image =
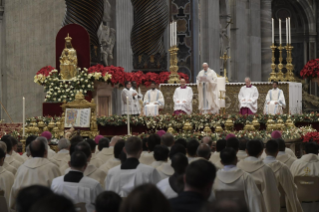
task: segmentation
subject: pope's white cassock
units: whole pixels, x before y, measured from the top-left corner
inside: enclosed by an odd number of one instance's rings
[[[249,156],[243,160],[240,160],[237,165],[237,167],[249,173],[253,178],[258,188],[258,185],[260,185],[261,193],[262,194],[265,206],[267,212],[279,212],[280,210],[280,196],[275,175],[271,168],[265,165],[262,160],[258,159],[259,158]]]
[[[14,210],[15,204],[15,200],[19,191],[23,188],[26,187],[37,184],[38,185],[42,185],[48,187],[50,187],[53,179],[60,176],[61,174],[59,168],[54,164],[47,159],[45,158],[40,158],[36,157],[38,158],[32,158],[28,160],[22,165],[21,165],[16,174],[15,180],[11,191],[10,200],[10,208]]]
[[[240,91],[238,95],[239,105],[239,109],[246,108],[248,108],[254,115],[257,111],[258,107],[257,99],[258,100],[259,95],[257,87],[256,87],[252,85],[248,86],[244,85],[246,86],[241,87]]]
[[[103,192],[103,190],[100,184],[100,183],[95,180],[88,177],[83,176],[83,173],[78,171],[72,170],[65,176],[62,176],[55,178],[52,182],[51,188],[53,192],[67,197],[72,200],[74,204],[81,203],[86,203],[86,208],[87,212],[91,212],[95,211],[95,207],[94,205],[96,198],[99,194]],[[71,175],[74,174],[74,171],[76,175],[77,173],[82,174],[83,177],[79,180],[77,179],[80,177],[75,177],[73,178],[77,180],[72,180],[72,177],[66,177],[67,175]]]
[[[263,212],[262,196],[251,175],[232,165],[229,165],[218,171],[216,175],[216,179],[214,183],[213,188],[215,192],[220,190],[239,191],[244,191],[245,197],[246,202],[248,207],[251,212]]]
[[[130,90],[126,88],[125,87],[122,91],[121,96],[121,107],[122,115],[132,114],[132,109],[133,99],[132,94]]]
[[[186,86],[184,87],[180,87],[176,88],[173,96],[174,106],[174,111],[183,111],[187,114],[191,114],[192,112],[192,105],[193,95],[193,91],[191,87]]]
[[[144,115],[147,116],[155,116],[159,115],[159,109],[163,109],[165,103],[163,95],[161,91],[157,89],[151,89],[147,91],[144,97]]]
[[[11,172],[7,170],[2,166],[0,166],[0,190],[4,191],[4,196],[6,200],[7,204],[8,205],[9,205],[9,201],[11,189],[14,182],[14,176]]]
[[[174,198],[178,196],[178,192],[177,194],[172,188],[169,182],[169,178],[166,178],[157,183],[157,185],[156,185],[158,189],[162,192],[164,196],[168,199]]]
[[[150,166],[146,165],[140,163],[135,169],[121,169],[121,165],[115,167],[109,170],[108,174],[105,180],[105,190],[108,190],[113,191],[120,195],[122,197],[127,197],[130,192],[135,188],[140,185],[147,183],[156,184],[161,180],[161,178],[157,170]]]
[[[203,70],[200,71],[197,77],[198,98],[199,104],[199,110],[204,112],[202,113],[210,113],[214,114],[218,113],[220,108],[219,103],[219,92],[217,86],[217,74],[212,69],[208,68],[207,71]]]
[[[141,111],[140,104],[140,100],[143,100],[143,95],[139,92],[138,92],[132,87],[131,86],[130,90],[132,94],[136,94],[136,96],[131,97],[133,98],[132,107],[132,114],[135,115],[140,115]]]
[[[286,104],[284,94],[282,90],[278,88],[274,89],[272,89],[268,91],[266,98],[264,109],[264,114],[273,114],[271,115],[279,114],[283,114],[283,108],[287,107],[286,106]]]
[[[272,156],[268,156],[264,159],[264,163],[272,169],[275,174],[278,184],[283,189],[284,193],[280,195],[285,195],[285,199],[287,211],[290,212],[301,212],[303,211],[297,196],[297,188],[294,182],[293,176],[292,175],[288,167],[284,164],[277,160]]]

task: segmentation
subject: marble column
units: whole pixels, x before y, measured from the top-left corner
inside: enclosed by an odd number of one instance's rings
[[[2,74],[3,76],[2,69],[3,60],[4,62],[3,58],[5,54],[3,52],[3,43],[5,43],[4,36],[3,37],[4,32],[3,21],[4,7],[2,0],[0,0],[0,83],[2,80]],[[0,88],[0,100],[2,103],[3,99],[2,100],[3,93],[3,84]],[[2,114],[3,110],[1,106],[0,113],[0,119],[4,118],[3,117]]]
[[[220,60],[219,49],[220,33],[219,10],[219,1],[215,0],[200,0],[200,15],[199,13],[200,21],[199,19],[200,27],[200,37],[199,41],[200,61],[198,65],[199,67],[204,62],[208,63],[211,69],[215,70],[219,74],[220,72],[219,67]],[[196,76],[200,69],[199,69],[194,71]]]
[[[271,39],[272,29],[271,23],[272,15],[271,4],[271,0],[261,0],[261,42],[262,62],[262,80],[264,81],[268,81],[269,75],[271,72],[271,63],[272,53],[270,47],[272,43]]]

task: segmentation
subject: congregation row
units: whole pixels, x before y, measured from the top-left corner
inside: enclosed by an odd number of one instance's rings
[[[26,152],[21,156],[17,151],[18,141],[9,135],[2,136],[0,143],[0,196],[4,195],[5,205],[0,203],[0,207],[7,206],[8,210],[20,212],[53,211],[74,211],[77,206],[89,212],[115,211],[128,212],[156,211],[160,212],[235,211],[272,212],[280,211],[297,212],[303,211],[308,212],[317,211],[319,204],[316,200],[305,201],[298,193],[298,189],[302,189],[302,183],[298,185],[298,180],[304,181],[303,177],[310,177],[319,178],[318,144],[311,142],[304,144],[304,155],[298,160],[293,151],[286,146],[279,132],[275,130],[272,134],[272,139],[265,143],[259,140],[238,139],[232,134],[214,143],[210,137],[204,137],[201,141],[180,139],[175,140],[171,134],[154,134],[142,140],[133,136],[125,140],[118,136],[113,137],[110,141],[102,136],[98,136],[93,140],[76,136],[69,140],[63,138],[59,140],[57,153],[50,148],[51,132],[44,132],[40,137],[34,136],[29,136],[26,141]]]

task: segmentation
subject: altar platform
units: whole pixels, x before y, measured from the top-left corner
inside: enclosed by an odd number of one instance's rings
[[[279,88],[283,90],[285,97],[286,105],[287,105],[283,112],[286,114],[298,114],[302,113],[302,83],[288,82],[279,82]],[[239,113],[239,107],[238,94],[241,87],[245,85],[245,83],[237,82],[239,83],[226,83],[226,104],[225,106],[226,110],[226,114],[235,114]],[[164,109],[159,113],[163,114],[172,114],[174,111],[174,107],[173,96],[175,89],[180,85],[176,84],[160,84],[160,90],[162,91],[165,101],[165,105]],[[272,82],[252,82],[252,84],[258,88],[259,95],[258,102],[258,109],[257,113],[262,115],[267,94],[270,89],[272,89]],[[193,83],[187,85],[193,89],[193,113],[198,113],[198,97],[197,84]]]

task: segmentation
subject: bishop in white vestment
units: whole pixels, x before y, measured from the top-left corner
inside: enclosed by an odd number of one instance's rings
[[[198,91],[199,111],[202,113],[210,113],[214,114],[219,113],[220,106],[219,105],[219,92],[217,86],[217,75],[214,70],[213,70],[209,68],[207,63],[203,63],[203,70],[201,70],[197,76],[197,85]]]
[[[121,101],[122,115],[132,114],[133,97],[132,93],[130,89],[131,89],[131,82],[125,82],[125,87],[122,91],[121,96]]]
[[[269,90],[267,94],[264,109],[264,114],[269,114],[274,115],[279,114],[283,114],[283,110],[286,106],[286,104],[284,94],[282,90],[278,88],[278,82],[273,82],[273,89]]]
[[[258,106],[257,100],[258,100],[259,95],[257,87],[253,86],[249,77],[246,77],[245,80],[246,85],[241,88],[239,93],[238,96],[240,113],[243,115],[249,115],[254,114],[257,112]]]
[[[192,108],[193,92],[192,88],[187,86],[186,83],[185,79],[181,79],[180,81],[181,85],[180,87],[176,88],[173,96],[174,106],[174,114],[178,115],[181,114],[191,114],[192,112]]]
[[[156,84],[157,83],[153,82],[151,84],[151,89],[147,91],[144,97],[144,115],[147,116],[155,116],[159,115],[159,109],[163,109],[164,107],[165,102],[164,99],[162,92],[156,88]]]

